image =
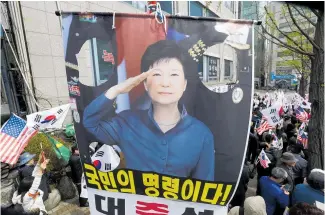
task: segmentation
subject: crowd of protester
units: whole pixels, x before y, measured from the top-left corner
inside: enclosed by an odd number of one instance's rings
[[[282,122],[273,129],[265,131],[261,134],[257,133],[256,125],[263,117],[261,111],[269,106],[265,105],[264,98],[257,97],[258,104],[254,103],[254,110],[252,116],[252,121],[247,149],[246,157],[239,185],[235,195],[231,202],[228,215],[241,214],[266,215],[308,215],[319,215],[324,214],[324,178],[325,174],[324,170],[318,169],[308,169],[308,157],[312,156],[308,151],[308,145],[302,143],[299,139],[298,131],[302,123],[301,121],[297,119],[294,106],[281,113]],[[256,178],[257,179],[256,196],[250,197],[245,199],[249,181]],[[270,160],[266,166],[261,164],[261,159]],[[308,134],[308,121],[304,130]],[[281,141],[281,146],[273,143],[276,141]],[[264,158],[261,157],[261,150],[265,151]]]

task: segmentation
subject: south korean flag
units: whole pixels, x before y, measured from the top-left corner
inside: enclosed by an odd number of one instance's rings
[[[105,144],[99,148],[92,156],[91,159],[94,166],[99,170],[103,172],[108,172],[112,171],[117,168],[120,162],[120,158],[118,154],[115,151],[113,147]]]

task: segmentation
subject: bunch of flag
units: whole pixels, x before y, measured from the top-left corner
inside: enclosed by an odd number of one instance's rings
[[[306,150],[308,146],[308,134],[309,133],[305,132],[306,124],[307,123],[303,122],[300,127],[298,131],[297,139],[298,143],[301,143],[304,147]]]
[[[258,161],[264,169],[268,168],[270,163],[271,163],[271,162],[267,156],[263,148],[260,153],[255,162],[255,166],[256,165],[258,164]]]
[[[296,118],[302,122],[307,122],[309,119],[309,114],[300,106],[295,110],[296,112]]]
[[[269,130],[273,128],[274,127],[270,125],[267,120],[264,120],[256,130],[259,135],[262,135],[264,132]]]
[[[0,158],[1,162],[6,163],[11,165],[16,164],[20,155],[21,154],[31,138],[37,133],[36,129],[32,127],[28,127],[26,121],[19,117],[14,114],[12,114],[7,122],[2,126],[0,134]]]
[[[27,121],[19,117],[14,114],[12,114],[8,121],[2,126],[0,134],[0,158],[1,162],[6,163],[13,165],[17,163],[19,157],[27,145],[30,139],[39,131],[46,129],[61,128],[64,120],[67,114],[71,104],[67,104],[48,110],[31,114],[27,116]]]

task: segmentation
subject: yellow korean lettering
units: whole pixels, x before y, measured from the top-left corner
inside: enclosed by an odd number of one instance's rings
[[[195,187],[194,189],[192,201],[195,202],[197,202],[199,195],[202,182],[200,181],[196,181],[195,183]]]
[[[178,198],[178,194],[177,196],[179,189],[179,181],[181,181],[177,178],[175,178],[164,176],[162,178],[162,188],[166,191],[163,194],[163,196],[167,199],[172,199],[177,200]]]
[[[85,173],[86,178],[89,184],[92,184],[97,186],[97,189],[102,190],[101,184],[100,184],[96,169],[94,166],[90,165],[85,163],[84,166],[86,170]],[[89,172],[90,170],[92,172]],[[89,171],[87,171],[88,169]]]
[[[98,171],[99,178],[101,182],[102,183],[105,190],[113,192],[118,192],[115,180],[113,176],[112,172],[107,172],[109,173]]]
[[[194,189],[194,185],[192,180],[188,179],[183,183],[181,191],[181,196],[183,200],[188,200],[192,197]]]
[[[218,184],[206,183],[204,185],[203,192],[201,197],[201,201],[204,202],[209,203],[215,205],[218,201],[219,199],[222,195],[222,189],[223,185],[222,184]],[[208,199],[208,196],[207,198],[210,189],[216,189],[213,199]]]
[[[157,188],[159,188],[159,175],[157,174],[147,173],[143,173],[142,176],[143,181],[143,185],[147,187],[149,187],[145,189],[145,191],[146,195],[150,196],[157,197],[159,196],[159,192]]]
[[[117,174],[117,180],[119,184],[121,187],[125,187],[129,186],[129,188],[120,188],[120,191],[126,193],[131,193],[135,194],[135,188],[133,172],[130,170],[127,171],[127,172],[124,170],[119,170]]]

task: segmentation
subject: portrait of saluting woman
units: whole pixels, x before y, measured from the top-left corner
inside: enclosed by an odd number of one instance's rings
[[[143,55],[141,61],[141,74],[137,76],[130,78],[112,87],[95,99],[85,108],[83,122],[85,128],[101,142],[111,145],[118,145],[121,149],[125,156],[126,168],[143,171],[151,171],[164,174],[181,177],[185,177],[213,181],[214,179],[214,167],[215,159],[213,135],[207,126],[197,119],[188,114],[184,105],[179,102],[187,86],[185,54],[175,41],[163,40],[149,46]],[[122,111],[112,118],[108,115],[113,109],[113,103],[117,96],[121,94],[127,93],[142,82],[151,100],[151,107],[147,110],[130,110]]]

